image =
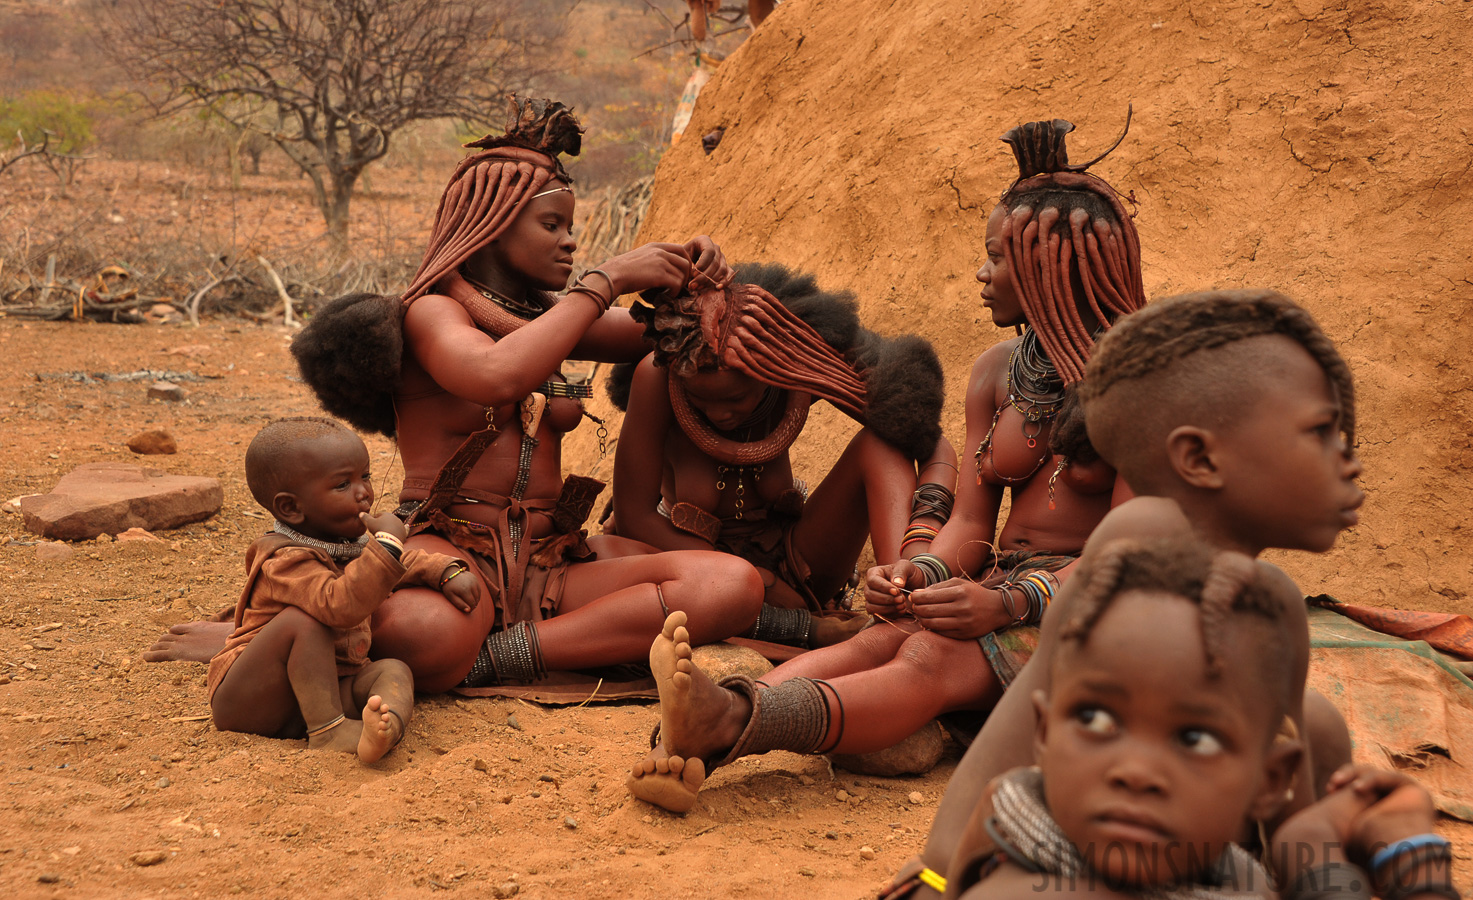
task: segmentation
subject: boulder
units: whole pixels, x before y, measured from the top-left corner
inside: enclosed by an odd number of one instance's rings
[[[61,540],[89,540],[102,533],[117,534],[136,527],[151,530],[174,528],[206,519],[218,512],[224,500],[220,481],[205,477],[171,475],[134,465],[119,463],[90,463],[77,468],[61,478],[51,493],[20,498],[24,525],[30,532]]]
[[[944,732],[939,722],[933,720],[912,735],[891,747],[871,753],[854,755],[838,754],[830,755],[834,765],[852,773],[884,777],[923,774],[930,771],[939,762],[944,749]]]
[[[756,651],[750,648],[722,642],[693,648],[692,661],[715,682],[728,675],[743,674],[754,679],[759,679],[773,668],[772,664]]]
[[[168,431],[153,429],[143,431],[129,438],[126,445],[132,452],[142,455],[160,455],[175,454],[178,449],[176,440]]]

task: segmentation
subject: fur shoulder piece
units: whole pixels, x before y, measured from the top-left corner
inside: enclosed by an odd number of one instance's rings
[[[328,413],[344,420],[361,431],[378,433],[393,438],[396,430],[393,397],[400,385],[400,367],[403,348],[402,309],[397,297],[358,292],[336,298],[318,310],[305,328],[293,340],[290,348],[304,380]]]
[[[944,391],[943,368],[929,340],[912,334],[888,338],[862,329],[855,355],[864,369],[866,392],[865,424],[878,436],[914,459],[923,460],[931,456],[941,436],[941,419]]]

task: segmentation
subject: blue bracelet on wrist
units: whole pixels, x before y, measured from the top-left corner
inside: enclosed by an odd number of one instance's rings
[[[1375,853],[1371,862],[1371,869],[1373,873],[1403,854],[1407,853],[1422,847],[1433,846],[1450,846],[1450,842],[1438,834],[1432,833],[1426,833],[1395,841]]]

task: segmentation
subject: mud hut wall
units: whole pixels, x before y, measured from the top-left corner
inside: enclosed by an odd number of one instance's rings
[[[981,261],[986,215],[1016,171],[999,135],[1022,120],[1062,116],[1076,123],[1070,155],[1080,162],[1115,139],[1131,102],[1136,114],[1128,138],[1096,171],[1136,200],[1147,291],[1151,297],[1213,286],[1275,286],[1306,303],[1339,343],[1359,378],[1361,447],[1369,496],[1360,525],[1328,556],[1275,556],[1306,589],[1364,602],[1450,610],[1467,608],[1473,577],[1463,555],[1472,503],[1468,339],[1473,336],[1469,165],[1473,111],[1466,102],[1473,35],[1460,3],[1321,2],[1025,0],[983,4],[962,0],[788,0],[720,69],[701,95],[688,135],[725,127],[724,139],[708,157],[695,139],[673,147],[661,162],[643,241],[711,233],[733,260],[776,260],[816,272],[822,283],[856,291],[867,323],[884,332],[917,331],[934,341],[947,369],[946,431],[957,445],[963,439],[962,400],[971,360],[1006,335],[991,325],[972,275]],[[802,444],[801,473],[817,477],[836,459],[855,426],[834,414],[816,418]]]

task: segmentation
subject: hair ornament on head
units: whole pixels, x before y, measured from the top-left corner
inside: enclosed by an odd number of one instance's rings
[[[524,319],[507,320],[499,305],[474,290],[452,291],[440,282],[461,282],[457,270],[468,258],[503,233],[530,200],[545,193],[568,190],[572,180],[563,168],[558,154],[579,155],[583,130],[570,109],[557,101],[542,99],[518,100],[510,97],[505,133],[486,136],[463,146],[479,151],[464,158],[451,177],[438,206],[428,245],[416,275],[400,300],[406,307],[439,285],[441,291],[461,302],[479,325],[500,333]]]
[[[1041,174],[1070,173],[1083,173],[1091,166],[1101,161],[1118,147],[1128,133],[1133,114],[1133,103],[1128,103],[1126,120],[1120,136],[1108,148],[1085,164],[1069,165],[1065,137],[1076,128],[1072,123],[1063,119],[1025,123],[1009,130],[1000,139],[1012,147],[1019,169],[1019,174],[1008,191],[1022,181]]]
[[[1108,150],[1083,165],[1069,165],[1065,138],[1075,127],[1064,119],[1029,122],[1011,129],[1000,139],[1010,145],[1019,166],[1019,176],[999,201],[1007,213],[1002,229],[1003,251],[1030,329],[1025,338],[1037,342],[1065,388],[1081,381],[1097,333],[1108,329],[1116,319],[1146,305],[1140,269],[1139,240],[1131,216],[1110,184],[1084,171],[1116,148],[1128,131],[1132,110],[1128,110],[1125,130]]]

